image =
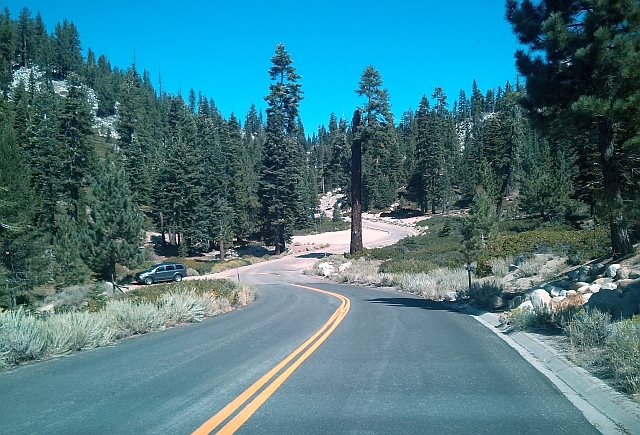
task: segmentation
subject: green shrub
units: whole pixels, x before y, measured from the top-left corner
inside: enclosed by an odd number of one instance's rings
[[[583,259],[587,260],[599,257],[608,253],[610,242],[607,229],[601,226],[588,230],[575,230],[570,227],[560,225],[556,226],[547,226],[528,231],[515,234],[499,234],[490,239],[488,249],[482,254],[487,258],[504,257],[508,255],[517,255],[523,253],[533,253],[554,251],[558,254],[563,254],[580,250]]]
[[[16,311],[0,312],[0,356],[5,363],[14,364],[24,361],[42,358],[46,351],[46,338],[43,332],[42,323],[37,317],[25,312],[21,307]]]
[[[504,290],[504,285],[502,281],[493,277],[489,277],[473,281],[470,288],[466,289],[466,296],[473,300],[474,303],[480,306],[488,307],[493,296],[501,296]]]
[[[614,382],[624,390],[631,394],[635,394],[640,393],[640,317],[635,316],[632,320],[627,320],[614,324],[605,345],[606,351],[604,358],[604,364],[610,369]]]
[[[114,341],[116,337],[116,333],[111,326],[108,317],[101,313],[75,312],[66,313],[54,315],[44,319],[44,325],[46,330],[47,352],[48,356],[54,356],[63,355],[74,351],[99,347],[108,345]]]
[[[500,257],[494,258],[489,260],[489,264],[491,271],[493,275],[499,278],[504,278],[509,272],[509,265],[513,264],[514,260],[514,256],[509,256],[505,257]]]
[[[397,278],[398,286],[401,290],[421,295],[427,299],[438,301],[443,300],[448,292],[464,293],[467,283],[467,274],[466,270],[460,268],[458,269],[439,269],[433,270],[428,273],[410,274],[404,274]]]
[[[536,322],[535,319],[536,315],[532,307],[528,306],[523,306],[510,311],[508,318],[508,322],[515,331],[522,331],[534,326]]]
[[[175,293],[194,292],[199,295],[209,293],[232,300],[235,294],[240,288],[239,283],[224,279],[200,279],[198,280],[184,280],[178,283],[171,283],[157,284],[150,286],[139,286],[128,292],[117,296],[117,298],[134,302],[145,301],[156,303],[167,293]]]
[[[205,317],[228,311],[235,305],[246,305],[255,298],[255,289],[248,284],[240,284],[225,280],[193,280],[167,285],[148,286],[113,298],[104,303],[102,311],[72,311],[40,317],[21,309],[0,313],[0,366],[13,365],[21,362],[66,354],[74,351],[107,345],[118,338],[155,331],[180,323],[199,321]]]
[[[525,259],[524,261],[520,263],[518,271],[518,277],[529,277],[537,275],[540,271],[542,267],[546,264],[547,260],[546,256],[533,256],[535,257]]]
[[[610,333],[611,325],[611,318],[610,314],[601,312],[597,309],[587,310],[589,309],[582,309],[571,316],[568,323],[564,328],[565,333],[573,347],[584,348],[590,348],[603,345]]]
[[[160,330],[163,326],[165,321],[164,312],[159,311],[154,303],[143,301],[135,302],[128,300],[114,300],[107,303],[103,312],[111,319],[118,338],[121,338],[137,334],[143,334]]]
[[[554,329],[556,326],[556,322],[554,313],[546,307],[535,308],[530,305],[524,305],[523,305],[510,311],[506,318],[507,322],[515,331],[520,331],[535,327],[540,328],[547,328],[551,325]]]

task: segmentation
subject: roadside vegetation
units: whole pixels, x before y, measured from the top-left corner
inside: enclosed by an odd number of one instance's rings
[[[555,279],[577,265],[606,255],[608,248],[607,230],[588,221],[578,220],[573,223],[550,223],[537,219],[523,219],[498,222],[485,247],[468,252],[465,248],[464,218],[435,216],[420,223],[425,229],[421,235],[404,239],[391,246],[363,251],[353,256],[332,256],[321,260],[305,273],[323,276],[337,282],[373,286],[389,286],[436,301],[460,300],[481,308],[493,310],[496,298],[512,300],[516,297],[526,299],[526,290],[514,286],[514,279],[525,279],[529,287],[541,286]],[[615,321],[610,314],[578,305],[565,304],[553,309],[547,305],[528,305],[513,309],[501,306],[502,319],[508,330],[544,331],[554,337],[554,343],[571,359],[637,400],[640,396],[640,317]],[[465,266],[468,253],[472,261],[473,274],[470,288]]]
[[[251,286],[226,280],[191,280],[178,283],[164,284],[142,287],[123,294],[109,294],[105,292],[95,295],[96,289],[90,286],[84,291],[95,296],[79,306],[80,297],[76,297],[71,304],[59,305],[55,312],[48,314],[38,314],[21,307],[16,310],[0,312],[0,368],[7,368],[21,363],[50,358],[82,350],[110,345],[120,339],[134,335],[158,331],[180,324],[201,321],[207,317],[230,311],[235,307],[249,304],[255,297],[255,291]],[[82,288],[74,291],[81,292]]]

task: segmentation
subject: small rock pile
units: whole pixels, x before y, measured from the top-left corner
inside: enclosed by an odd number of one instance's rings
[[[334,265],[330,262],[323,262],[317,266],[322,272],[323,276],[328,277],[332,275],[335,275],[339,272],[342,272],[349,268],[352,264],[351,262],[347,262],[339,265],[338,267],[338,272],[336,271]]]
[[[559,310],[567,307],[584,305],[601,311],[610,313],[614,319],[627,318],[640,313],[640,271],[632,270],[619,264],[611,264],[607,265],[600,263],[591,265],[584,265],[567,273],[565,278],[542,286],[535,287],[524,292],[503,303],[504,307],[508,309],[521,309],[528,307],[537,311],[544,310]]]

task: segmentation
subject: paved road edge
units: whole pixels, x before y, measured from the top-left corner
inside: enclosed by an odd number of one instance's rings
[[[476,310],[468,306],[457,306],[456,308],[469,314],[480,323],[491,330],[519,353],[524,358],[551,381],[585,416],[590,423],[605,435],[622,434],[640,434],[640,405],[618,392],[601,380],[593,376],[584,369],[573,364],[553,349],[530,334],[522,332],[507,334],[497,329],[499,322],[496,314]]]

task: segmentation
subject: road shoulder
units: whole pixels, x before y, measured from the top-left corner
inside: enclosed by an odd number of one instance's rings
[[[493,331],[550,380],[585,416],[602,434],[640,434],[640,405],[634,402],[582,368],[577,366],[569,361],[555,350],[532,335],[525,332],[519,332],[508,334],[498,329],[500,323],[496,314],[478,310],[463,304],[456,304],[456,308],[470,315],[483,325]]]

